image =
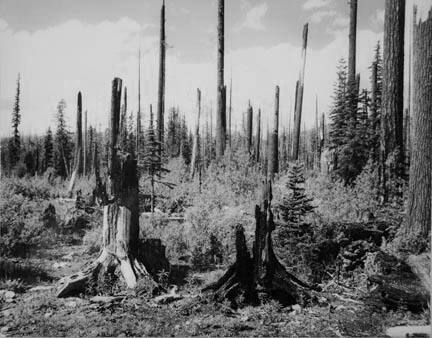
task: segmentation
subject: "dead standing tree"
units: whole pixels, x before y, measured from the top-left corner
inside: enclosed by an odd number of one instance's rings
[[[279,150],[278,148],[279,130],[278,132],[279,124],[279,86],[276,86],[275,91],[275,108],[273,124],[273,129],[269,139],[268,160],[268,175],[271,181],[273,181],[275,175],[279,170],[279,161],[278,154]]]
[[[224,4],[225,0],[218,0],[218,13],[217,34],[218,38],[217,57],[217,86],[216,131],[216,156],[218,160],[224,155],[226,143],[226,114],[225,110],[226,106],[226,88],[224,84]]]
[[[146,278],[153,289],[159,287],[147,270],[154,262],[143,262],[142,255],[146,248],[141,248],[139,240],[139,211],[137,166],[136,161],[131,154],[119,150],[120,116],[120,107],[122,80],[116,77],[112,83],[110,143],[109,150],[108,185],[109,204],[104,207],[102,238],[102,250],[99,258],[78,273],[60,280],[57,293],[57,297],[63,297],[84,292],[90,282],[97,283],[102,280],[114,276],[114,271],[119,270],[128,288],[136,288],[138,278]]]
[[[83,141],[82,134],[82,95],[79,91],[77,99],[77,113],[76,136],[76,146],[74,160],[74,169],[71,178],[68,190],[68,195],[71,195],[73,191],[77,177],[83,174],[83,154],[82,139]]]
[[[215,299],[219,301],[227,300],[231,301],[231,306],[235,307],[247,304],[257,304],[263,295],[276,299],[286,306],[301,302],[302,298],[308,295],[306,289],[314,289],[286,271],[275,255],[272,242],[272,232],[276,229],[271,209],[272,193],[271,182],[264,182],[261,203],[255,207],[255,220],[256,224],[254,241],[251,255],[247,247],[243,226],[237,226],[235,235],[236,255],[236,261],[218,281],[205,287],[202,291],[212,291]]]
[[[292,157],[294,160],[298,160],[300,143],[301,124],[301,120],[303,100],[304,82],[304,78],[306,61],[306,57],[308,34],[308,24],[304,24],[303,35],[302,60],[301,71],[296,86],[295,102],[294,125],[294,129],[293,152]]]
[[[253,146],[252,142],[253,122],[253,109],[250,103],[249,101],[249,103],[247,113],[247,122],[246,120],[247,127],[247,150],[250,155],[252,152],[252,146]]]
[[[158,94],[157,113],[157,139],[159,146],[158,150],[158,154],[162,162],[163,148],[162,146],[164,142],[164,122],[165,100],[165,84],[166,62],[165,64],[166,56],[165,26],[165,0],[164,0],[161,8],[160,25],[160,44],[159,67]]]
[[[191,164],[190,171],[190,178],[193,179],[196,170],[198,165],[198,163],[200,160],[200,146],[199,127],[200,123],[201,105],[201,93],[200,89],[197,89],[197,121],[195,129],[194,141],[193,142],[193,148]]]

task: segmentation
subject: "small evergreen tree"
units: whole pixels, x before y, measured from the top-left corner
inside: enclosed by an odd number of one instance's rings
[[[52,132],[50,127],[49,127],[45,136],[44,141],[44,145],[43,166],[43,171],[46,171],[49,167],[53,167],[54,162],[52,161],[54,160],[53,153],[53,137]]]
[[[54,163],[56,175],[66,178],[69,175],[71,158],[73,149],[71,137],[70,133],[67,129],[65,117],[66,102],[62,99],[57,106],[56,120],[57,124],[57,128],[55,138],[55,142]]]
[[[181,155],[186,165],[189,165],[191,161],[192,149],[192,145],[188,137],[188,129],[186,123],[184,115],[182,118],[180,130],[180,149]]]
[[[309,252],[311,244],[313,240],[313,231],[310,223],[306,222],[305,217],[316,208],[310,203],[314,200],[306,195],[304,184],[305,182],[303,165],[299,162],[295,162],[291,168],[288,175],[288,181],[286,187],[286,193],[283,197],[281,203],[276,206],[279,213],[281,222],[276,228],[277,242],[282,252],[283,261],[289,266],[293,267],[298,266],[306,261],[306,256]]]
[[[150,208],[153,214],[156,200],[155,188],[155,184],[158,183],[162,184],[171,188],[173,185],[167,182],[163,182],[160,180],[163,174],[164,174],[170,171],[163,167],[159,151],[159,150],[164,147],[160,147],[160,143],[157,139],[157,135],[154,126],[154,120],[152,109],[150,109],[150,120],[149,127],[145,134],[145,141],[144,152],[139,157],[140,162],[138,164],[143,171],[146,177],[145,178],[146,180],[150,180],[151,190],[151,195]]]
[[[20,106],[20,95],[21,91],[20,84],[20,74],[18,74],[15,101],[12,114],[12,121],[13,135],[9,142],[9,162],[11,169],[16,165],[20,158],[21,148],[21,143],[20,134],[18,128],[21,121]]]

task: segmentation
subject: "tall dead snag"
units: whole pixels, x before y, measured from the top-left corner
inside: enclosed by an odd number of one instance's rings
[[[213,291],[214,298],[219,301],[229,300],[232,306],[236,307],[247,304],[257,304],[261,298],[273,298],[285,305],[289,305],[299,303],[303,297],[308,295],[306,289],[312,289],[312,287],[301,281],[287,271],[279,261],[274,253],[272,241],[272,233],[275,228],[271,207],[272,195],[271,182],[265,182],[260,204],[255,206],[255,220],[256,224],[254,241],[251,255],[247,247],[243,227],[239,225],[236,229],[236,261],[217,282],[206,287],[202,291]]]
[[[216,138],[216,156],[219,160],[224,154],[226,142],[226,112],[225,114],[226,102],[224,92],[226,92],[224,84],[224,4],[225,0],[218,0],[218,13],[217,34],[218,38],[217,57],[217,95]]]
[[[279,124],[279,86],[276,86],[275,93],[275,109],[273,123],[273,128],[272,132],[270,136],[269,144],[268,163],[268,176],[272,182],[274,178],[274,175],[278,172],[279,168],[278,149],[278,142],[279,134],[278,130]]]
[[[165,27],[165,0],[164,0],[161,8],[160,25],[160,44],[159,67],[158,94],[157,115],[157,140],[159,145],[158,148],[158,156],[162,159],[162,147],[164,140],[164,121],[165,99],[165,75],[166,67],[165,63],[166,55]]]
[[[258,109],[257,122],[257,127],[256,142],[255,159],[258,164],[260,161],[260,155],[261,137],[261,109]]]
[[[76,136],[76,146],[74,158],[74,170],[73,170],[70,182],[68,189],[68,195],[72,194],[76,180],[78,176],[82,175],[83,169],[83,160],[82,137],[82,95],[79,91],[77,99],[77,113]]]
[[[403,96],[404,74],[404,35],[405,13],[405,0],[385,0],[384,40],[383,65],[383,81],[382,110],[383,126],[381,142],[381,151],[385,163],[391,154],[394,159],[394,168],[391,175],[396,178],[402,178],[404,170],[403,129]],[[384,187],[384,200],[387,200],[387,187]],[[388,168],[383,173],[385,176],[390,169]],[[387,177],[383,179],[386,181]]]
[[[252,151],[252,141],[253,121],[253,109],[250,103],[249,101],[246,120],[247,127],[246,125],[247,131],[247,150],[250,155]]]
[[[306,57],[308,34],[308,25],[307,22],[304,26],[303,33],[302,58],[302,64],[300,72],[299,79],[296,85],[295,111],[294,118],[294,129],[293,152],[292,157],[294,160],[298,160],[300,142],[301,124],[302,107],[303,101],[304,81],[304,77],[306,61]]]
[[[83,172],[85,176],[87,173],[88,168],[87,167],[88,158],[87,135],[87,110],[85,110],[84,115],[84,126],[83,145]]]
[[[138,59],[138,106],[136,120],[136,125],[135,146],[135,150],[137,163],[139,163],[139,155],[141,150],[142,136],[141,115],[141,69],[140,65],[141,57],[140,49],[139,48]]]
[[[315,161],[318,171],[320,171],[321,155],[321,149],[320,138],[319,125],[318,102],[318,98],[316,95],[316,102],[315,121],[315,133],[316,153],[316,161]]]
[[[229,103],[229,107],[228,126],[228,143],[231,150],[232,144],[232,124],[231,126],[232,120],[232,79],[231,77],[230,84],[230,92]]]
[[[138,181],[136,161],[130,153],[119,150],[119,133],[121,89],[122,83],[121,79],[115,78],[112,83],[111,118],[108,176],[109,186],[109,204],[104,207],[102,237],[102,252],[97,260],[84,268],[81,272],[65,278],[60,281],[57,296],[62,297],[83,292],[90,282],[98,283],[100,279],[113,278],[115,270],[119,270],[128,288],[134,288],[137,284],[137,278],[146,278],[152,287],[156,288],[157,284],[152,278],[147,270],[155,261],[145,262],[146,248],[140,247],[139,236],[139,214],[138,191]]]
[[[432,11],[430,9],[428,19],[415,24],[413,43],[413,90],[413,126],[411,160],[409,184],[407,210],[407,222],[405,226],[405,232],[424,239],[429,234],[431,225],[432,163],[432,83],[431,75],[432,73]]]
[[[356,72],[356,46],[357,24],[357,9],[358,5],[357,0],[350,0],[350,12],[349,35],[349,44],[348,67],[348,84],[354,84],[356,79],[355,80]]]
[[[198,165],[200,155],[200,151],[199,147],[200,143],[199,132],[200,117],[201,111],[201,93],[200,89],[197,89],[197,123],[196,123],[194,139],[193,144],[193,149],[191,162],[190,173],[190,178],[193,179],[196,170]]]

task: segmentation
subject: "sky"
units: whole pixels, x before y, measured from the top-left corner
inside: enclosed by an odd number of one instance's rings
[[[21,106],[22,122],[20,129],[23,134],[42,134],[50,126],[55,127],[54,116],[58,102],[65,98],[67,105],[67,117],[70,127],[75,125],[77,92],[82,91],[84,109],[88,111],[89,124],[101,128],[107,127],[110,107],[111,80],[119,76],[128,90],[128,108],[136,113],[138,104],[138,50],[141,49],[141,100],[144,119],[148,120],[149,105],[157,102],[158,43],[161,0],[0,0],[0,128],[0,136],[8,136],[11,132],[10,123],[18,73],[21,74]],[[340,58],[347,58],[349,5],[347,0],[225,0],[225,81],[228,86],[232,77],[233,128],[240,128],[242,116],[250,99],[255,111],[261,107],[265,129],[268,118],[274,112],[274,94],[276,85],[280,85],[280,122],[282,128],[287,127],[292,114],[296,81],[299,75],[303,24],[309,22],[309,36],[306,66],[303,111],[304,122],[308,127],[314,123],[316,97],[319,112],[327,113],[331,107],[333,84],[336,78],[336,66]],[[196,120],[196,89],[201,88],[204,116],[215,110],[216,88],[216,42],[217,0],[166,0],[167,65],[166,70],[166,110],[177,105],[190,123]],[[357,44],[357,70],[361,75],[361,88],[369,88],[369,70],[375,46],[383,38],[384,0],[359,0]],[[414,1],[422,8],[430,8],[432,0],[406,0],[408,18]]]

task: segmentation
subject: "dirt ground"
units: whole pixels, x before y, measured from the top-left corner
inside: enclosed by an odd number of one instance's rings
[[[179,292],[184,298],[170,304],[157,304],[150,296],[134,292],[121,292],[110,298],[100,300],[88,296],[60,299],[55,296],[55,283],[59,278],[79,270],[80,266],[93,258],[85,253],[85,248],[81,246],[61,246],[37,252],[30,262],[44,268],[53,281],[36,280],[27,284],[22,292],[3,294],[0,300],[0,336],[199,336],[203,335],[218,336],[314,336],[318,337],[343,336],[382,336],[387,326],[407,324],[422,325],[425,319],[420,316],[408,315],[404,312],[388,312],[364,301],[355,290],[350,291],[334,285],[321,294],[315,303],[305,307],[296,306],[284,308],[274,301],[255,307],[248,307],[234,311],[224,304],[214,302],[207,296],[199,292],[200,286],[190,282],[180,287]],[[193,276],[189,280],[211,279],[212,272]]]

